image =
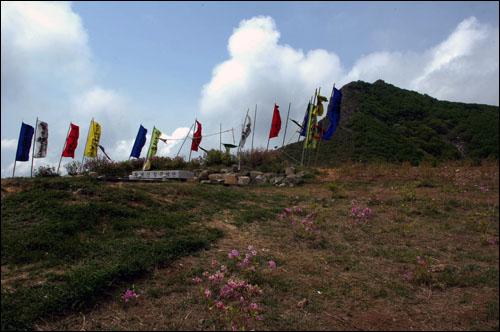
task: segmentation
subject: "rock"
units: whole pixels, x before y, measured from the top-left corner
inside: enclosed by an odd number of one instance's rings
[[[90,172],[89,171],[88,176],[92,178],[97,179],[97,177],[100,175],[96,172]]]
[[[286,168],[285,169],[285,174],[288,176],[296,173],[296,171],[294,167],[288,167]]]
[[[263,175],[263,173],[259,171],[250,171],[250,176],[252,180],[256,178],[257,176],[262,175]]]
[[[277,176],[279,177],[275,177],[270,180],[270,183],[274,185],[281,183],[284,178],[283,176]]]
[[[234,164],[233,166],[232,164],[232,171],[233,173],[237,173],[239,172],[238,165]]]
[[[293,176],[289,176],[284,179],[283,178],[282,184],[288,185],[290,187],[295,187],[293,186],[297,185],[298,181],[294,173]]]
[[[242,169],[241,171],[240,169],[239,176],[249,176],[249,171],[244,169]]]
[[[200,181],[203,180],[208,180],[209,178],[209,172],[206,170],[204,170],[200,172],[198,176]]]
[[[247,176],[240,176],[238,179],[238,184],[241,185],[248,185],[250,182],[251,178]]]
[[[234,185],[238,184],[238,179],[236,175],[234,174],[229,174],[225,177],[224,184],[230,185]]]
[[[222,174],[216,173],[208,175],[208,179],[212,181],[217,180],[222,180],[223,178]]]
[[[266,184],[268,180],[266,179],[268,178],[263,175],[258,175],[254,178],[252,178],[252,183],[257,184]]]
[[[201,180],[200,183],[203,184],[211,184],[211,181],[209,180]]]

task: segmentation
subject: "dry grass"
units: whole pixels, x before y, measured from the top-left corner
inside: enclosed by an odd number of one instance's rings
[[[125,308],[119,300],[119,295],[113,294],[93,308],[63,317],[45,317],[36,323],[37,330],[212,330],[216,327],[210,318],[199,288],[191,279],[210,267],[211,260],[225,258],[232,249],[243,251],[250,243],[267,259],[274,259],[278,265],[275,271],[265,273],[268,282],[263,285],[264,295],[258,300],[264,309],[258,330],[498,330],[498,255],[498,163],[487,163],[476,167],[456,163],[439,167],[423,166],[366,165],[356,164],[337,169],[322,169],[316,180],[297,188],[257,187],[251,191],[287,193],[291,205],[300,206],[305,212],[318,212],[314,220],[322,234],[310,238],[302,236],[286,221],[270,214],[269,219],[237,227],[231,213],[221,213],[208,222],[208,226],[223,229],[226,235],[211,249],[178,260],[168,268],[155,270],[151,275],[135,282],[135,289],[142,295],[136,305]],[[407,271],[415,271],[417,255],[432,259],[435,266],[445,267],[445,271],[432,272],[429,283],[411,282],[402,277]],[[373,209],[373,217],[366,226],[349,227],[351,203],[353,199]],[[327,184],[333,182],[341,184],[346,197],[333,199]],[[479,185],[488,188],[488,193],[478,190]],[[492,239],[497,241],[493,246],[484,241]],[[397,218],[391,212],[396,210]]]

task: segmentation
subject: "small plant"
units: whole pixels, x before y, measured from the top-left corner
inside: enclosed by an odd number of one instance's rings
[[[64,166],[66,170],[69,175],[75,175],[79,174],[80,170],[82,167],[82,165],[80,161],[72,161],[68,163],[64,165]]]
[[[404,185],[400,188],[399,193],[404,201],[416,201],[417,199],[416,189],[419,184],[418,182],[412,182],[414,183],[409,183]]]
[[[350,224],[346,225],[346,227],[351,228],[353,227],[367,225],[368,222],[371,218],[373,213],[371,209],[367,207],[363,208],[362,207],[358,202],[357,200],[353,199],[351,202],[351,207],[350,216],[352,220]]]
[[[320,235],[321,233],[313,219],[317,214],[316,212],[306,214],[303,209],[297,206],[293,206],[292,208],[285,208],[283,213],[277,215],[282,219],[289,221],[291,226],[299,237],[304,238],[304,237],[313,239]]]
[[[128,289],[126,291],[120,298],[120,300],[125,308],[129,307],[128,306],[137,304],[138,298],[141,296],[138,294],[136,294],[135,289],[135,285],[132,285],[132,290]]]
[[[56,176],[58,175],[55,170],[55,167],[48,165],[46,166],[40,166],[35,172],[35,177],[49,177]]]
[[[257,285],[252,285],[246,278],[256,274],[259,265],[256,260],[258,252],[252,245],[248,245],[248,251],[245,255],[241,254],[234,248],[228,255],[228,261],[224,264],[220,264],[217,260],[213,260],[211,264],[216,271],[211,274],[208,270],[202,273],[203,278],[196,277],[191,280],[194,282],[200,284],[200,290],[202,296],[206,302],[209,314],[217,330],[241,330],[254,329],[261,320],[261,314],[263,310],[256,302],[256,297],[263,295],[263,290]],[[272,270],[276,268],[276,263],[271,260],[268,267]]]
[[[423,257],[417,255],[416,260],[415,271],[410,271],[404,274],[404,279],[418,284],[431,285],[435,283],[432,273],[433,269],[432,263],[432,259],[428,258],[426,263]]]
[[[346,197],[346,195],[343,187],[340,185],[336,183],[330,183],[328,184],[328,188],[332,193],[332,199],[337,198],[341,199]]]

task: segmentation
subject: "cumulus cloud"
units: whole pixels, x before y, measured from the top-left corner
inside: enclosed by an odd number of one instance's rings
[[[302,120],[308,98],[313,94],[316,87],[322,87],[322,95],[329,96],[333,82],[338,87],[355,80],[371,82],[381,79],[400,87],[428,94],[439,99],[464,102],[484,103],[499,105],[499,76],[498,29],[481,23],[474,16],[463,20],[445,41],[424,52],[374,52],[360,57],[351,69],[347,71],[334,51],[318,49],[307,52],[279,43],[280,32],[272,18],[260,16],[241,21],[228,40],[228,59],[214,68],[211,80],[203,87],[200,105],[201,115],[214,123],[219,121],[240,130],[247,108],[253,109],[254,105],[258,104],[256,140],[260,146],[266,146],[274,103],[279,103],[283,125],[285,123],[288,103],[292,103],[291,119]],[[270,144],[281,146],[283,129],[278,140]],[[287,141],[296,126],[292,124],[292,131],[287,132]]]

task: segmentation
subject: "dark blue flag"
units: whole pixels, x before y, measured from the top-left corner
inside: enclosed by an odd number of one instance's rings
[[[147,129],[146,129],[141,125],[135,141],[131,154],[131,157],[139,158],[140,155],[144,144],[145,146]]]
[[[24,123],[22,123],[18,144],[16,156],[16,161],[28,161],[29,159],[29,154],[31,146],[33,136],[34,132],[34,128],[31,126]]]
[[[309,111],[311,107],[312,104],[310,103],[309,102],[307,108],[306,112],[302,125],[302,131],[300,134],[300,136],[304,136],[304,138],[307,134],[308,123],[309,115]]]
[[[340,118],[340,106],[342,97],[342,93],[338,89],[334,88],[334,94],[332,98],[328,112],[329,121],[329,125],[325,133],[322,138],[324,140],[330,140],[338,125]]]

